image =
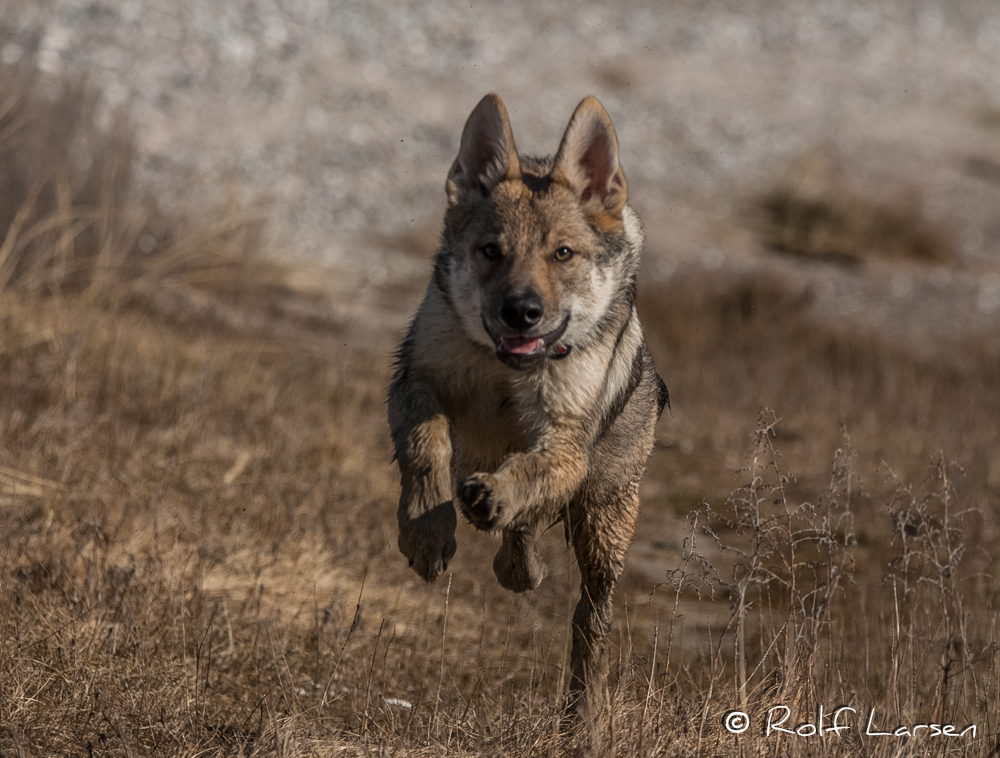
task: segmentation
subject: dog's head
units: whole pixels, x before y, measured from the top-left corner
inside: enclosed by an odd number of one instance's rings
[[[635,215],[626,205],[626,181],[618,160],[617,138],[609,117],[596,98],[582,100],[572,116],[554,160],[518,156],[505,107],[496,95],[489,94],[476,106],[465,126],[458,155],[448,175],[446,187],[449,205],[446,215],[440,282],[470,339],[495,349],[498,359],[514,369],[534,369],[548,360],[559,360],[594,339],[604,317],[622,289],[632,288],[641,244],[641,228]]]

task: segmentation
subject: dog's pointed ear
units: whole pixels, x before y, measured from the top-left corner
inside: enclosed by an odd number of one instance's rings
[[[609,116],[601,104],[593,97],[587,97],[577,107],[569,123],[555,159],[553,178],[576,191],[582,203],[595,213],[619,215],[627,199],[627,186],[624,175],[618,161],[618,145],[616,135]]]
[[[506,109],[499,97],[491,93],[484,97],[469,116],[462,134],[459,153],[449,172],[446,187],[449,205],[454,207],[465,196],[472,194],[482,197],[488,194],[504,179],[516,179],[520,177],[520,165]]]

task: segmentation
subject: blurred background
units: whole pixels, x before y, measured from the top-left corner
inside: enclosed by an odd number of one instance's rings
[[[1000,11],[990,2],[750,2],[501,3],[470,6],[455,2],[178,2],[165,5],[137,0],[118,3],[10,0],[0,12],[3,63],[34,66],[52,76],[82,76],[102,93],[100,119],[127,102],[136,122],[140,176],[162,201],[201,207],[228,187],[249,202],[271,201],[275,212],[275,246],[284,255],[299,255],[363,270],[383,264],[370,248],[371,235],[405,235],[440,225],[443,178],[454,156],[464,119],[482,95],[495,90],[508,105],[520,151],[552,153],[576,102],[592,93],[606,106],[617,128],[633,203],[648,226],[652,269],[665,274],[677,260],[704,257],[711,263],[752,255],[754,243],[734,232],[747,201],[791,169],[813,194],[832,182],[857,183],[868,200],[913,202],[928,225],[946,224],[962,263],[988,267],[1000,246],[1000,228],[994,211],[1000,190],[997,139],[1000,122]]]
[[[331,265],[350,296],[426,276],[443,209],[443,179],[453,159],[464,119],[484,92],[496,91],[506,102],[521,152],[553,152],[575,103],[592,93],[608,108],[618,132],[631,200],[648,229],[646,280],[664,281],[681,266],[700,262],[707,270],[776,267],[809,289],[813,311],[918,343],[929,337],[953,339],[955,330],[994,331],[1000,315],[1000,11],[990,2],[754,2],[498,3],[472,7],[452,2],[176,2],[168,6],[139,0],[116,3],[11,0],[0,11],[0,63],[37,68],[50,78],[79,77],[100,94],[94,118],[105,127],[124,105],[134,119],[137,186],[167,211],[196,212],[233,201],[265,210],[269,217],[267,248],[276,257]],[[812,261],[873,264],[861,276],[856,268],[789,266],[788,254]]]
[[[39,593],[38,636],[74,596],[101,608],[120,601],[133,575],[175,589],[210,640],[218,603],[258,590],[257,605],[242,603],[239,619],[262,618],[261,597],[292,616],[287,669],[262,658],[248,669],[229,642],[232,701],[209,701],[227,724],[251,717],[276,685],[288,703],[298,692],[288,682],[343,682],[342,722],[372,735],[368,714],[374,665],[411,698],[436,683],[467,712],[481,686],[459,663],[471,655],[493,673],[483,686],[498,714],[504,706],[504,659],[482,661],[488,621],[512,613],[535,618],[535,630],[510,637],[522,658],[517,681],[557,692],[575,569],[554,531],[543,540],[551,579],[530,597],[514,599],[498,590],[489,571],[490,539],[461,526],[454,587],[422,587],[395,551],[395,497],[382,397],[396,345],[428,282],[444,209],[444,186],[466,116],[487,91],[505,100],[520,152],[553,153],[576,103],[595,94],[613,118],[630,199],[647,232],[639,309],[673,412],[664,415],[643,487],[643,511],[623,583],[629,642],[665,672],[707,653],[703,630],[719,623],[723,635],[732,609],[685,595],[677,622],[696,633],[672,639],[681,656],[666,657],[656,641],[667,572],[683,560],[686,518],[704,505],[736,516],[715,530],[736,540],[748,517],[737,503],[745,470],[770,439],[780,452],[787,502],[818,503],[845,494],[851,527],[825,527],[846,551],[859,586],[838,595],[851,611],[889,608],[881,594],[894,549],[949,534],[947,508],[971,509],[962,545],[991,546],[1000,496],[1000,7],[995,2],[759,0],[755,2],[6,1],[0,6],[0,506],[10,509],[4,558],[21,583],[15,593]],[[427,609],[452,600],[453,689],[426,653],[444,637],[427,631]],[[851,657],[868,630],[847,623],[837,665],[882,698],[887,672]],[[998,600],[992,551],[970,551],[978,620],[987,630]],[[951,649],[951,631],[931,641],[910,693],[937,692],[938,652]],[[378,617],[397,619],[398,646],[418,654],[393,667]],[[351,643],[359,587],[369,595],[372,621]],[[988,669],[997,643],[965,637],[966,653]],[[150,635],[184,617],[173,605],[145,617]],[[879,616],[876,646],[903,627]],[[735,559],[703,543],[724,577]],[[541,643],[550,674],[525,668]],[[187,637],[178,637],[181,655],[194,655]]]

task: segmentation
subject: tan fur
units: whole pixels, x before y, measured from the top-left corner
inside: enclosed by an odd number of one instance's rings
[[[640,222],[626,203],[628,189],[617,156],[617,140],[608,115],[595,99],[587,98],[577,107],[554,159],[531,159],[518,155],[506,111],[498,96],[486,95],[470,116],[446,184],[448,203],[441,246],[427,293],[400,351],[388,401],[389,420],[402,477],[399,547],[415,570],[430,582],[442,573],[455,552],[456,504],[476,528],[503,533],[502,543],[492,565],[500,583],[516,593],[536,588],[547,572],[534,540],[538,526],[563,521],[581,571],[581,597],[574,615],[571,702],[587,690],[598,700],[603,683],[613,587],[622,569],[637,515],[639,483],[653,442],[653,427],[666,401],[666,389],[653,366],[634,307],[635,281],[643,241]]]

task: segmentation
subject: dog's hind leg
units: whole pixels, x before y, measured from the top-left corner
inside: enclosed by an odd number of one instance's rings
[[[493,561],[494,572],[501,586],[511,591],[520,593],[537,588],[547,574],[547,567],[538,550],[535,542],[536,532],[536,525],[514,524],[503,530],[502,544]]]
[[[573,617],[570,690],[567,705],[571,711],[578,711],[585,695],[592,709],[601,710],[607,705],[606,679],[607,675],[607,644],[613,612],[612,597],[614,587],[623,569],[625,556],[632,537],[639,504],[639,483],[638,478],[610,496],[600,497],[571,508],[569,529],[581,576],[581,595]]]

